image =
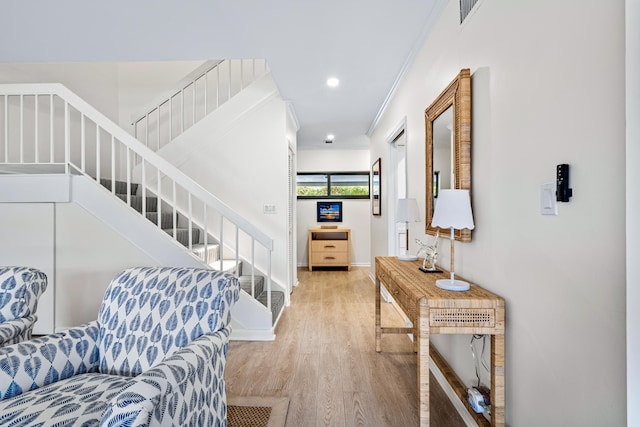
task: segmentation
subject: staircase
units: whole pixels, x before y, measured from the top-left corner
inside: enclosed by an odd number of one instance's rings
[[[204,266],[231,272],[239,278],[244,292],[233,313],[239,336],[260,339],[273,339],[275,325],[289,297],[272,279],[272,264],[273,240],[262,231],[155,152],[164,142],[153,144],[140,142],[61,84],[13,84],[0,86],[0,167],[9,170],[13,167],[32,166],[49,169],[68,175],[85,175],[95,185],[96,191],[110,193],[157,226],[159,232],[167,235],[166,244],[180,245]],[[211,97],[205,94],[205,112],[219,107],[221,96],[217,97],[215,108],[211,104]],[[231,97],[233,84],[228,82],[227,100]],[[193,126],[197,121],[195,105],[193,119],[189,126]],[[177,132],[170,131],[169,143]],[[161,124],[154,124],[155,129],[163,129]],[[162,102],[158,107],[158,117],[162,106]],[[151,123],[149,119],[137,123]],[[180,125],[181,132],[187,125]]]
[[[173,210],[166,211],[170,208],[159,209],[158,199],[155,195],[143,196],[138,194],[140,184],[130,183],[128,188],[127,182],[102,178],[99,183],[126,203],[130,203],[131,208],[142,214],[144,205],[144,216],[154,224],[159,224],[160,228],[175,239],[180,244],[191,251],[203,261],[213,268],[237,274],[242,290],[246,292],[268,308],[268,293],[265,287],[265,279],[263,275],[255,274],[243,274],[242,267],[244,263],[240,261],[236,263],[235,260],[224,260],[220,263],[220,252],[218,243],[208,244],[201,243],[204,239],[204,230],[194,224],[190,227],[184,215],[176,212],[175,225]],[[281,291],[271,291],[271,306],[272,320],[274,324],[285,303],[285,294]],[[212,237],[208,235],[209,243],[214,241]]]

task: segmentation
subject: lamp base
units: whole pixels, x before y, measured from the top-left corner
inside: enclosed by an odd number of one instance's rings
[[[417,260],[417,256],[405,255],[398,255],[397,258],[401,261],[413,261]]]
[[[436,286],[439,288],[452,291],[465,291],[470,289],[469,283],[461,280],[454,280],[453,282],[449,279],[441,279],[436,281]]]

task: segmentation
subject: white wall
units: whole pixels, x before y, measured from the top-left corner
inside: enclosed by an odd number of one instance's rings
[[[0,64],[0,83],[61,83],[126,130],[133,134],[130,117],[138,112],[161,93],[172,88],[180,80],[200,65],[204,61],[165,61],[161,62],[125,62],[117,63],[89,62],[55,63],[11,63]]]
[[[640,194],[637,190],[637,184],[640,180],[640,171],[637,167],[640,162],[640,108],[640,2],[636,0],[626,0],[626,127],[627,131],[626,158],[626,186],[627,216],[626,220],[627,234],[627,338],[627,426],[640,425],[640,309],[640,290],[637,285],[640,281],[640,265],[637,261],[640,257],[640,224],[637,219],[640,215]]]
[[[158,266],[156,262],[104,223],[75,203],[57,203],[55,207],[55,227],[56,239],[55,246],[56,268],[56,329],[60,330],[79,325],[95,319],[105,291],[111,280],[123,269],[136,266]]]
[[[37,268],[47,275],[47,288],[39,300],[36,312],[38,319],[34,327],[34,334],[46,334],[54,332],[55,301],[54,297],[55,283],[55,261],[54,242],[55,238],[54,219],[54,203],[0,203],[0,233],[3,243],[0,247],[0,266],[23,266]]]
[[[367,171],[371,169],[369,150],[353,150],[337,149],[335,150],[299,150],[297,154],[297,172]],[[343,199],[344,220],[341,226],[351,228],[352,248],[352,265],[369,266],[371,202],[369,199]],[[316,216],[316,200],[304,200],[297,200],[297,265],[302,266],[308,266],[308,228],[317,227]]]
[[[157,101],[159,95],[175,87],[178,82],[201,65],[204,61],[164,61],[160,62],[125,62],[117,64],[118,102],[118,124],[133,135],[133,126],[131,126],[132,116],[137,116],[143,113],[142,109],[149,106],[150,102]]]
[[[67,87],[113,121],[118,123],[118,94],[117,63],[97,63],[87,62],[85,63],[49,63],[45,64],[37,63],[22,63],[0,64],[0,83],[61,83]]]
[[[476,226],[471,244],[456,244],[456,272],[506,298],[506,423],[515,426],[625,425],[625,280],[624,243],[625,239],[624,146],[624,0],[581,2],[578,10],[572,2],[483,0],[462,28],[458,23],[458,1],[450,0],[372,136],[371,158],[388,156],[385,138],[403,117],[407,117],[410,195],[424,203],[424,110],[463,67],[472,70],[473,111],[472,156],[472,194]],[[541,216],[539,212],[540,185],[555,179],[555,165],[569,162],[574,198],[559,206],[559,216]],[[432,340],[468,385],[475,380],[468,337],[436,336]],[[386,253],[387,243],[380,238],[373,239],[371,257]],[[371,235],[386,236],[386,222],[373,218]],[[449,265],[449,252],[442,250],[440,264]]]
[[[105,290],[111,279],[125,267],[158,265],[153,260],[119,234],[74,203],[0,203],[0,235],[12,243],[0,246],[0,255],[3,265],[23,265],[37,267],[47,274],[49,285],[39,304],[37,314],[39,318],[33,333],[44,334],[82,324],[95,319]]]
[[[288,231],[287,217],[288,199],[288,149],[291,136],[288,131],[286,103],[280,98],[271,76],[266,76],[232,100],[226,103],[158,152],[162,156],[264,232],[274,240],[272,272],[274,279],[285,287],[288,280],[288,260],[287,253]],[[276,213],[265,215],[263,208],[265,204],[275,205]],[[256,245],[256,258],[266,253]],[[245,256],[249,258],[250,245],[246,245]]]

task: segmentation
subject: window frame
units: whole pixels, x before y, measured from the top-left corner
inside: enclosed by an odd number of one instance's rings
[[[319,200],[324,199],[356,199],[367,200],[371,198],[371,178],[370,171],[335,171],[331,172],[297,172],[296,181],[296,193],[297,199],[303,200],[307,199],[308,200],[315,199]],[[367,181],[368,195],[331,195],[332,182],[331,177],[335,175],[359,175],[367,177]],[[326,184],[327,196],[319,196],[315,195],[311,196],[301,196],[297,194],[298,182],[297,177],[303,175],[325,175],[327,178]]]

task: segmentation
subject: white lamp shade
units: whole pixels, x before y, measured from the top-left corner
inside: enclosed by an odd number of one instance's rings
[[[418,204],[415,198],[402,198],[397,200],[396,215],[396,222],[420,222],[420,215],[419,211]]]
[[[433,217],[431,223],[433,227],[461,229],[474,229],[474,224],[471,207],[469,190],[440,190],[437,200]]]

